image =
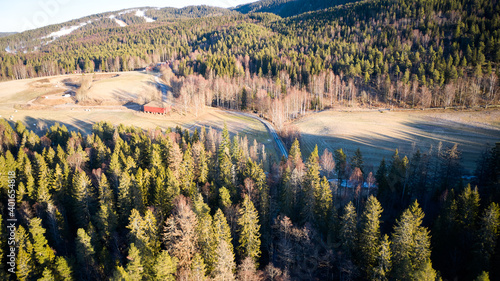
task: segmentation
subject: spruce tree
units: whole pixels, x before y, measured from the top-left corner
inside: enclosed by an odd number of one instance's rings
[[[219,145],[218,156],[218,171],[219,169],[218,179],[221,186],[225,186],[229,191],[232,198],[236,195],[236,190],[233,183],[233,165],[230,150],[230,142],[228,129],[226,124],[224,124],[224,128],[222,134],[222,139]]]
[[[359,148],[357,148],[353,155],[351,159],[351,164],[352,168],[359,168],[364,174],[364,162],[362,154]]]
[[[72,194],[74,202],[73,210],[76,221],[76,226],[81,228],[87,226],[90,220],[91,215],[91,211],[93,207],[92,189],[90,180],[86,174],[82,171],[77,171],[73,178],[73,190]]]
[[[210,207],[205,203],[201,194],[198,194],[193,202],[193,210],[196,215],[197,219],[197,226],[196,230],[198,238],[198,244],[200,248],[200,254],[206,264],[207,273],[211,273],[216,260],[216,255],[215,250],[217,246],[217,241],[214,234],[213,221],[212,217],[210,214]]]
[[[498,238],[500,235],[500,208],[497,203],[493,202],[489,206],[484,212],[484,213],[480,220],[480,226],[477,239],[475,250],[477,258],[475,263],[479,265],[475,267],[478,269],[489,271],[496,265],[493,265],[491,257],[495,254],[495,249],[497,248]]]
[[[147,278],[151,278],[154,273],[153,265],[159,251],[158,234],[158,229],[156,219],[154,215],[149,208],[143,217],[136,209],[133,209],[129,218],[129,223],[127,227],[130,231],[129,236],[130,243],[138,250],[144,269],[142,274]]]
[[[81,228],[78,228],[77,235],[75,243],[76,251],[76,258],[78,266],[78,279],[83,280],[92,280],[98,278],[96,271],[95,251],[91,241],[91,237],[87,234],[85,230]]]
[[[34,261],[32,260],[33,248],[32,244],[29,240],[28,234],[23,226],[19,226],[16,232],[16,236],[15,237],[18,247],[16,259],[16,276],[18,280],[29,280],[34,274]]]
[[[143,275],[144,269],[140,251],[136,248],[134,243],[132,243],[129,248],[129,250],[127,258],[128,261],[126,269],[127,274],[129,279],[132,280],[141,280],[143,279]]]
[[[289,151],[289,155],[288,160],[289,158],[292,162],[292,167],[294,168],[300,163],[302,163],[302,157],[300,149],[300,144],[298,140],[299,139],[295,139],[291,146],[290,150]]]
[[[297,191],[292,184],[291,179],[291,172],[290,167],[286,167],[281,178],[280,202],[281,204],[282,212],[289,217],[294,217],[294,210],[296,206]]]
[[[384,236],[380,242],[377,255],[375,266],[370,277],[374,280],[386,281],[389,280],[389,276],[391,269],[392,262],[391,259],[392,256],[391,251],[389,237],[388,235],[384,235]]]
[[[429,232],[426,227],[421,226],[424,214],[416,200],[408,209],[406,209],[396,223],[392,237],[393,269],[392,274],[394,278],[401,280],[412,280],[417,277],[417,273],[419,274],[432,275],[432,266],[430,263],[430,237]]]
[[[65,280],[69,281],[73,280],[73,272],[66,258],[60,256],[56,258],[55,263],[56,280]]]
[[[238,224],[239,228],[239,245],[238,250],[242,259],[248,257],[250,257],[256,262],[260,256],[261,253],[260,246],[261,243],[259,230],[260,228],[258,214],[255,208],[248,195],[245,195],[242,205],[239,212]]]
[[[365,208],[361,216],[361,222],[359,238],[359,243],[361,263],[367,277],[374,276],[374,268],[376,264],[380,249],[382,246],[380,244],[380,217],[383,210],[378,200],[372,194],[365,204]]]
[[[37,280],[39,281],[50,281],[55,280],[54,274],[52,272],[49,268],[46,268],[43,270],[42,277]]]
[[[345,179],[346,181],[347,174],[346,176],[347,161],[347,157],[342,148],[340,148],[334,152],[334,158],[336,163],[335,170],[337,174],[337,183],[340,189],[341,186],[342,188],[342,184]]]
[[[303,185],[302,196],[302,220],[305,222],[314,222],[314,217],[316,201],[315,194],[317,194],[320,189],[320,184],[319,169],[320,171],[319,162],[318,149],[316,145],[308,160],[306,164],[307,170]]]
[[[191,267],[189,275],[187,276],[178,274],[178,276],[184,277],[185,276],[185,279],[190,280],[197,281],[201,281],[206,280],[206,266],[202,258],[199,253],[196,253],[193,258]]]
[[[55,258],[54,251],[50,247],[46,238],[45,239],[45,234],[46,230],[42,227],[42,220],[39,218],[34,218],[30,220],[30,224],[29,231],[31,235],[33,242],[33,246],[35,257],[39,265],[43,267],[47,267],[52,264]]]
[[[328,230],[330,227],[331,214],[333,205],[332,204],[332,192],[330,186],[330,184],[325,176],[323,178],[318,189],[315,190],[315,209],[316,221],[320,230],[322,230],[324,235],[326,235]]]
[[[117,193],[117,208],[119,219],[119,224],[126,223],[128,218],[133,207],[132,204],[132,200],[133,178],[125,170],[120,177],[119,182]]]
[[[183,158],[182,162],[180,166],[180,187],[183,195],[187,196],[191,198],[194,198],[196,190],[196,186],[194,182],[194,164],[191,151],[191,147],[189,144],[187,148],[184,152]]]
[[[48,166],[45,160],[41,154],[35,153],[35,170],[37,174],[36,180],[37,186],[36,184],[37,190],[37,202],[43,202],[47,203],[47,202],[51,201],[51,195],[49,191],[49,185],[51,181],[51,174]]]
[[[344,213],[341,217],[339,236],[341,245],[341,249],[348,259],[353,257],[356,248],[357,240],[357,216],[355,208],[351,200],[344,208]]]
[[[168,251],[162,250],[158,256],[157,260],[154,264],[155,274],[154,280],[158,280],[173,281],[175,280],[175,276],[177,265],[177,259],[172,257],[168,254]]]
[[[231,231],[224,214],[221,209],[218,209],[215,214],[213,220],[213,230],[214,240],[216,244],[217,245],[221,243],[221,241],[225,241],[227,244],[228,251],[229,251],[234,255],[233,247],[232,242]]]

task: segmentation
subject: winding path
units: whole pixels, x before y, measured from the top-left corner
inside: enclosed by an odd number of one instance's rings
[[[275,129],[271,123],[266,120],[255,115],[249,113],[239,112],[224,110],[224,111],[233,113],[239,115],[249,117],[257,120],[264,124],[267,128],[270,134],[273,138],[278,148],[282,155],[286,158],[288,158],[288,154],[285,146],[281,139],[278,135]]]
[[[218,110],[234,114],[251,118],[255,119],[259,121],[265,125],[270,134],[273,138],[281,154],[286,158],[288,158],[288,154],[285,146],[281,139],[278,135],[275,129],[271,123],[253,114],[235,111],[226,110],[218,107]],[[158,76],[155,75],[155,81],[162,92],[164,101],[168,101],[167,96],[167,90],[168,86],[162,83]]]

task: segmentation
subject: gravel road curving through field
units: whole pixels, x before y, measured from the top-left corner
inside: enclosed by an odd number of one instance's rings
[[[251,118],[255,119],[259,121],[264,124],[272,137],[278,148],[281,154],[286,158],[288,158],[288,154],[284,144],[271,123],[253,114],[241,112],[227,110],[218,108],[218,110],[234,114]],[[159,75],[155,75],[155,80],[163,95],[165,101],[167,101],[167,90],[168,86],[159,79]],[[173,102],[171,105],[174,106]]]
[[[286,158],[288,158],[288,154],[285,146],[281,139],[278,135],[275,129],[271,123],[253,114],[241,112],[230,111],[224,110],[224,111],[233,113],[239,115],[249,117],[257,120],[264,124],[267,128],[270,134],[273,138],[278,148],[282,155]]]

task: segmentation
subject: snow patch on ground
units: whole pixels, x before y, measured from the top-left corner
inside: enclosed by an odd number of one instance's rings
[[[7,46],[7,48],[5,48],[5,51],[9,53],[15,54],[16,52],[10,49],[10,46]]]
[[[154,22],[155,20],[151,18],[146,16],[145,14],[145,10],[137,10],[135,14],[138,17],[143,17],[146,21],[147,22]]]
[[[68,35],[72,32],[88,24],[88,22],[84,22],[79,25],[77,25],[69,27],[65,27],[61,28],[61,30],[54,32],[46,36],[42,37],[42,39],[49,38],[55,39],[63,36]]]
[[[124,27],[128,25],[123,21],[119,19],[117,19],[115,15],[110,15],[109,17],[110,19],[114,19],[114,20],[120,27]]]

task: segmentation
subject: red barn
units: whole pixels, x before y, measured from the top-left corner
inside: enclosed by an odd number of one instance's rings
[[[149,103],[144,105],[144,112],[148,113],[163,114],[167,113],[169,110],[169,108],[162,103],[161,102],[153,101]]]

